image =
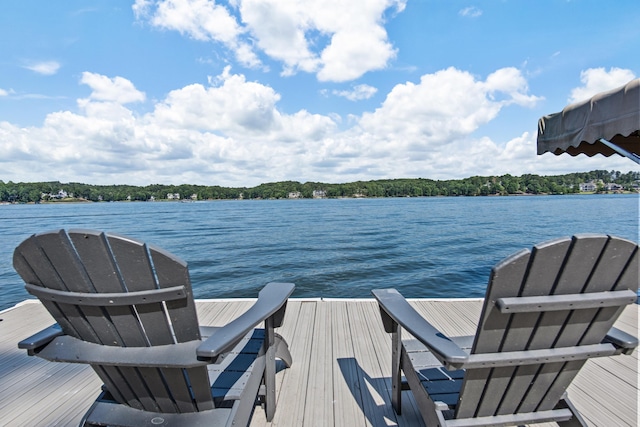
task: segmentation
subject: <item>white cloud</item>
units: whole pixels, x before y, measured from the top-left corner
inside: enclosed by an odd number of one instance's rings
[[[573,103],[586,100],[598,93],[614,89],[623,85],[634,79],[635,75],[631,70],[612,67],[607,71],[603,68],[592,68],[581,72],[580,78],[583,86],[572,89],[568,102]]]
[[[321,53],[322,65],[317,75],[320,81],[333,81],[337,82],[355,80],[367,72],[385,68],[388,62],[396,56],[396,52],[392,45],[387,41],[386,33],[382,27],[372,26],[367,29],[351,31],[344,29],[334,34],[330,44]]]
[[[383,69],[396,56],[396,50],[388,40],[383,20],[384,14],[389,8],[401,13],[406,4],[406,0],[373,0],[365,2],[347,2],[339,0],[295,0],[284,2],[276,0],[245,0],[229,1],[229,8],[213,0],[137,0],[133,7],[136,18],[140,21],[147,21],[156,27],[176,31],[198,40],[220,42],[233,52],[242,65],[250,67],[262,66],[256,51],[260,51],[272,59],[282,62],[282,75],[290,75],[300,71],[317,74],[318,80],[339,82],[356,79],[369,71]]]
[[[471,6],[460,10],[459,15],[466,17],[471,17],[473,18],[481,16],[483,12],[479,9],[475,7]]]
[[[139,91],[134,87],[133,83],[128,80],[118,76],[111,78],[96,73],[84,72],[81,79],[81,83],[88,85],[92,90],[88,100],[95,101],[105,101],[123,104],[135,102],[140,102],[145,100],[145,94]]]
[[[61,66],[58,62],[54,61],[44,61],[46,62],[41,62],[29,64],[24,66],[24,68],[28,69],[42,75],[53,75],[57,73]]]
[[[177,90],[171,91],[163,102],[157,104],[153,115],[155,120],[161,122],[166,126],[207,131],[216,131],[228,133],[248,133],[268,132],[279,127],[279,114],[276,108],[276,104],[281,97],[271,88],[255,82],[247,82],[243,75],[230,75],[228,66],[222,75],[214,81],[218,86],[205,87],[200,84],[193,84]]]
[[[137,0],[132,7],[137,19],[150,19],[151,24],[160,28],[177,31],[200,41],[209,41],[213,40],[230,43],[239,35],[241,31],[234,18],[225,7],[218,5],[214,1],[202,0],[165,0],[157,2],[146,0]],[[155,11],[151,10],[156,6]]]
[[[237,60],[245,66],[250,67],[260,66],[260,61],[248,44],[241,39],[242,34],[246,31],[227,8],[210,0],[161,0],[156,2],[148,0],[137,0],[132,7],[136,18],[141,21],[148,20],[154,26],[162,29],[177,31],[198,41],[213,41],[222,43],[229,49],[235,52]]]
[[[22,176],[24,180],[44,180],[53,176],[62,180],[101,183],[192,182],[231,185],[254,181],[258,175],[265,181],[283,180],[303,164],[301,157],[313,152],[326,136],[335,133],[335,122],[330,118],[302,110],[290,115],[280,113],[276,105],[281,97],[272,88],[246,80],[244,76],[231,74],[228,69],[208,86],[193,84],[171,92],[149,113],[139,116],[122,104],[143,99],[143,95],[128,80],[84,72],[81,83],[89,85],[93,91],[88,98],[79,100],[80,112],[61,111],[49,114],[41,127],[21,128],[6,122],[0,122],[0,144],[6,154],[0,160],[7,176]],[[42,164],[50,165],[51,169],[43,168]]]
[[[510,104],[515,104],[523,106],[532,107],[543,98],[530,95],[527,94],[528,90],[528,85],[525,79],[519,70],[513,67],[507,67],[498,70],[488,76],[485,85],[489,95],[494,100],[498,93],[509,97],[502,102],[507,105]]]
[[[270,57],[283,62],[283,75],[291,74],[299,70],[310,72],[314,72],[318,66],[318,60],[311,50],[305,35],[305,27],[309,24],[305,23],[304,12],[300,8],[301,4],[295,1],[286,3],[267,0],[243,0],[240,4],[240,11],[243,21],[256,39],[258,48]]]
[[[352,90],[343,90],[341,91],[337,90],[333,90],[332,93],[337,96],[343,97],[351,101],[356,101],[360,100],[369,99],[377,93],[378,89],[372,86],[365,84],[361,84],[353,87]]]
[[[388,95],[382,106],[372,113],[364,113],[359,124],[365,132],[389,140],[402,140],[419,147],[431,145],[447,144],[473,132],[480,126],[494,119],[502,107],[512,104],[531,106],[538,98],[526,94],[526,81],[516,69],[502,69],[493,73],[484,81],[477,81],[470,73],[451,68],[422,76],[419,84],[409,83],[396,85]]]
[[[1,88],[0,89],[0,97],[4,96],[8,96],[9,94],[9,92],[8,91]]]
[[[396,85],[377,109],[357,117],[341,118],[302,110],[289,114],[279,110],[280,94],[270,87],[227,70],[205,84],[193,84],[171,91],[146,114],[135,113],[127,103],[144,100],[144,95],[129,80],[85,72],[81,81],[92,89],[90,96],[79,101],[79,112],[61,111],[49,114],[41,126],[22,128],[7,122],[0,122],[0,144],[3,148],[0,164],[6,178],[16,181],[46,181],[53,180],[108,184],[192,183],[209,185],[248,186],[283,180],[341,182],[381,178],[424,177],[439,179],[460,178],[474,175],[540,173],[566,168],[567,159],[536,155],[534,132],[517,136],[505,144],[480,135],[482,126],[495,118],[502,109],[515,106],[529,107],[537,98],[527,93],[526,82],[516,69],[499,69],[483,80],[467,72],[451,68],[422,76],[419,81]],[[625,168],[625,159],[577,159],[570,159],[577,169]]]

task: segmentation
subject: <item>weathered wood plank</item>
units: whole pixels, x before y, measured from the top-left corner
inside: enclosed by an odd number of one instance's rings
[[[293,361],[293,366],[285,372],[284,381],[280,388],[276,413],[278,417],[273,419],[273,425],[303,425],[305,421],[304,409],[306,401],[306,396],[311,366],[310,365],[311,356],[314,346],[312,333],[314,326],[316,311],[315,303],[307,303],[303,302],[300,307],[297,319],[284,324],[290,323],[295,329],[292,335],[288,340]]]
[[[196,307],[198,314],[199,323],[202,325],[211,326],[223,326],[239,316],[251,307],[253,300],[243,299],[239,299],[236,301],[229,301],[222,304],[202,302],[196,302]]]
[[[369,326],[368,330],[371,337],[371,343],[376,353],[381,374],[384,378],[384,383],[387,388],[387,396],[385,396],[386,408],[390,408],[392,388],[391,381],[391,360],[392,348],[390,335],[385,332],[381,321],[378,306],[374,300],[367,304],[363,304],[366,309],[366,315]],[[400,415],[395,414],[395,418],[399,426],[408,426],[421,425],[422,421],[415,398],[412,393],[405,393],[401,400],[402,414]]]
[[[333,341],[334,357],[332,361],[333,369],[333,398],[334,404],[333,425],[349,427],[356,425],[370,425],[360,408],[362,407],[362,399],[359,387],[358,367],[355,360],[347,309],[347,303],[342,301],[332,302],[331,312],[333,329]]]
[[[362,302],[348,305],[348,315],[354,351],[354,362],[357,369],[362,407],[367,422],[374,426],[397,425],[397,417],[393,409],[385,403],[390,401],[391,391],[390,377],[384,378],[382,374],[382,368],[373,345],[371,333],[372,325],[371,311],[365,311],[366,306],[372,303]]]
[[[307,394],[305,399],[304,414],[304,426],[313,426],[318,425],[319,421],[323,422],[333,418],[333,364],[327,362],[333,358],[332,327],[329,305],[316,302],[315,318],[312,333],[313,348],[311,350],[308,369],[314,374],[308,376]]]

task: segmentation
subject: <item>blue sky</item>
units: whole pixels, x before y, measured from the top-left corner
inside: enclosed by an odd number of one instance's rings
[[[597,169],[638,170],[632,162],[620,157],[536,156],[535,143],[538,118],[604,90],[612,89],[640,76],[640,25],[640,10],[636,0],[445,1],[419,0],[135,0],[70,0],[62,2],[27,0],[3,4],[0,19],[0,175],[2,181],[68,181],[102,184],[194,183],[207,185],[248,186],[283,180],[335,182],[389,178],[461,178],[476,175],[554,174]]]

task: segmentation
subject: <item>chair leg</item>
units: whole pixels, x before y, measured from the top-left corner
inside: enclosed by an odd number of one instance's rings
[[[401,358],[402,343],[401,336],[401,328],[396,325],[396,331],[391,333],[392,343],[392,375],[392,391],[391,393],[392,405],[395,411],[399,415],[401,415],[401,403],[402,381]]]
[[[265,392],[265,397],[264,397],[266,418],[269,422],[274,418],[276,402],[275,397],[275,363],[276,349],[274,343],[275,339],[274,332],[273,318],[270,317],[265,320],[265,341],[264,343],[266,351],[266,360],[264,376]]]
[[[556,406],[556,409],[569,409],[572,413],[573,417],[569,420],[562,422],[558,422],[559,427],[587,427],[587,424],[568,397],[566,392],[563,397]]]

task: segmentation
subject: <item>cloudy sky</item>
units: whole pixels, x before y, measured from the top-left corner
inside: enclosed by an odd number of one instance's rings
[[[640,76],[640,25],[640,10],[636,0],[448,0],[66,0],[25,0],[2,3],[0,28],[0,180],[81,182],[95,184],[191,184],[245,186],[284,180],[338,182],[387,178],[461,178],[477,175],[554,174],[597,169],[638,170],[632,161],[619,157],[536,156],[537,119],[600,91],[616,88]]]

